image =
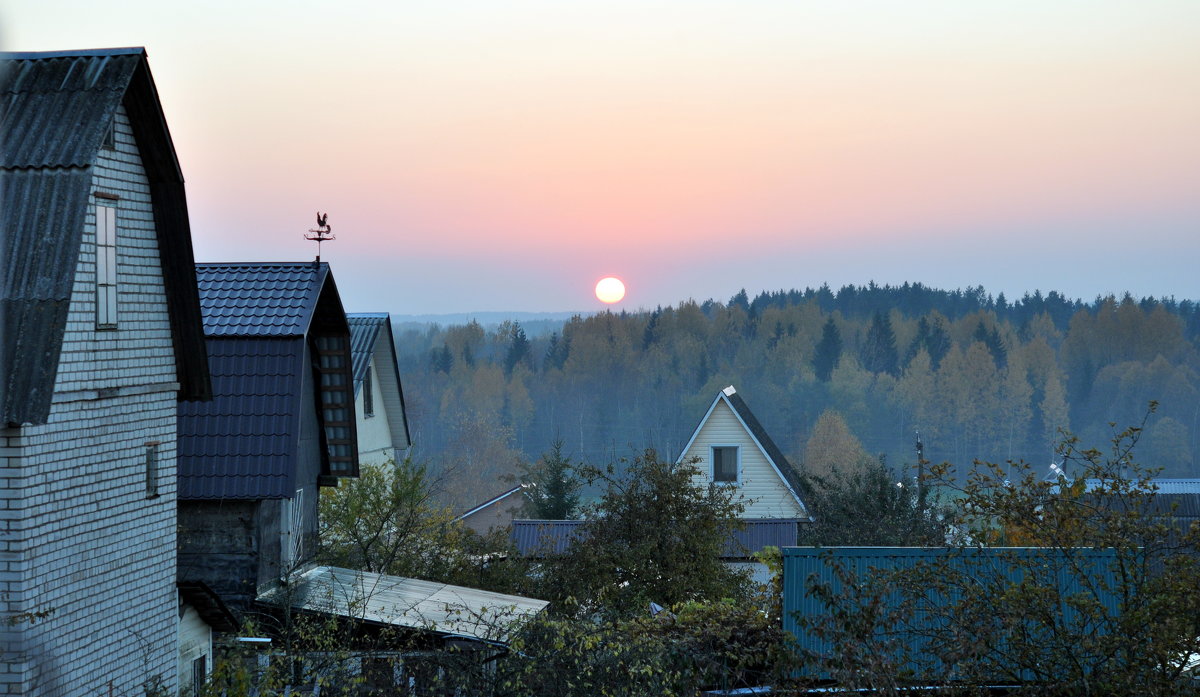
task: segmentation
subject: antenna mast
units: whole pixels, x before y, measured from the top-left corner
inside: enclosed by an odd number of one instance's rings
[[[317,242],[317,253],[315,263],[320,263],[320,246],[322,242],[335,240],[336,236],[332,234],[331,227],[327,222],[327,213],[323,214],[317,211],[317,228],[311,229],[304,235],[305,239]]]

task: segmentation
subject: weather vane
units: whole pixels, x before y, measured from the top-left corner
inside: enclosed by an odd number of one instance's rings
[[[335,240],[336,236],[332,234],[331,227],[327,222],[327,213],[323,214],[317,211],[317,228],[308,230],[304,237],[308,240],[317,242],[318,250],[315,262],[320,262],[320,246],[322,242]]]

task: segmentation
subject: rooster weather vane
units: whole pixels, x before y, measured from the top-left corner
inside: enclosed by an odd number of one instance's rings
[[[304,237],[308,240],[317,242],[318,250],[315,262],[320,262],[320,246],[322,242],[335,240],[336,236],[332,234],[332,228],[327,222],[328,213],[321,214],[318,210],[317,215],[317,228],[308,230]]]

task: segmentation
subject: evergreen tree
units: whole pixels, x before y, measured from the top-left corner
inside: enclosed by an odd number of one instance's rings
[[[895,376],[899,375],[899,360],[894,332],[887,314],[876,311],[873,316],[860,355],[863,368],[870,372],[877,373],[885,373]]]
[[[571,520],[577,516],[580,501],[579,492],[582,483],[575,474],[575,468],[569,457],[563,455],[562,450],[564,443],[560,438],[554,442],[550,451],[543,453],[539,461],[533,466],[523,466],[520,477],[527,486],[524,491],[526,515],[533,519],[552,520]]]
[[[812,360],[812,364],[817,378],[822,382],[828,382],[841,357],[843,343],[838,329],[831,315],[827,320],[822,331],[822,337],[817,346]]]
[[[515,323],[512,332],[511,341],[506,355],[505,364],[505,372],[510,375],[513,369],[517,364],[528,360],[530,344],[524,330],[519,323]]]

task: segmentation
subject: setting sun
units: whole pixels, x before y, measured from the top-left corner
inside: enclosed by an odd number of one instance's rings
[[[625,285],[621,280],[615,277],[607,277],[600,280],[595,287],[595,293],[597,298],[601,301],[608,304],[619,302],[625,295]]]

